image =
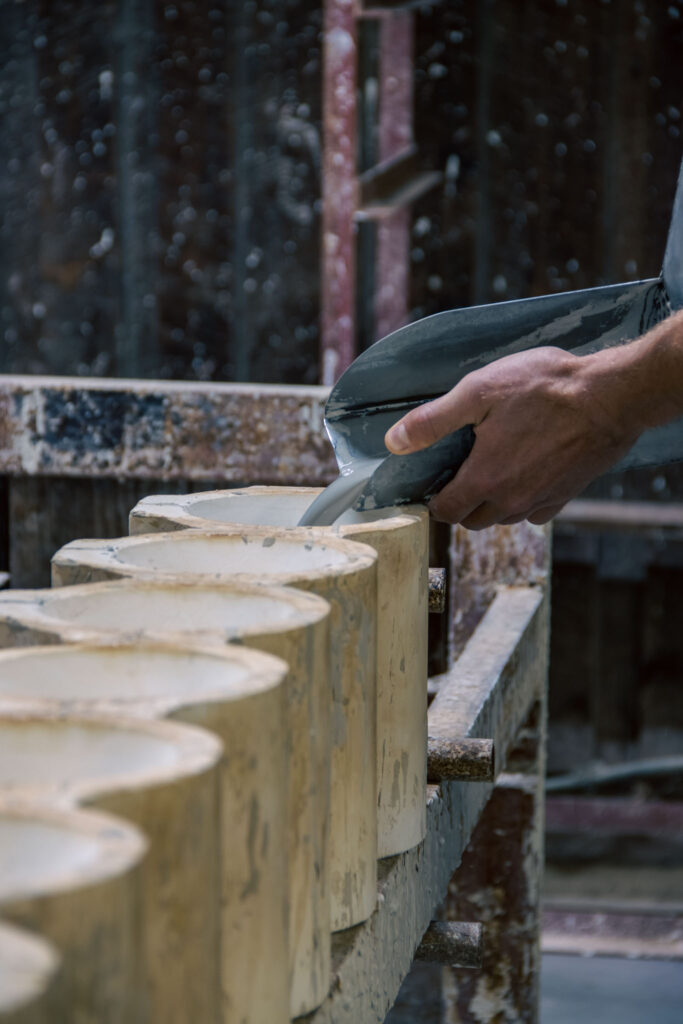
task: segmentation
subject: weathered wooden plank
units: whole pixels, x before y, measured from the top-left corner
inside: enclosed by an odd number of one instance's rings
[[[337,475],[332,451],[323,430],[322,417],[327,390],[319,387],[281,387],[262,385],[229,385],[62,378],[0,377],[0,473],[37,475],[123,478],[321,485]]]
[[[450,877],[459,862],[493,787],[488,783],[457,783],[430,788],[427,812],[427,834],[423,844],[407,853],[379,862],[379,896],[377,910],[365,924],[333,936],[333,970],[336,976],[330,995],[320,1009],[305,1019],[314,1024],[380,1024],[391,1006],[422,937],[446,891]],[[429,711],[429,733],[472,736],[497,735],[504,749],[545,686],[547,603],[540,588],[504,588],[497,596]]]

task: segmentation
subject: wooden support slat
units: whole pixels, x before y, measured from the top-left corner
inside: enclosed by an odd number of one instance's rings
[[[429,711],[429,735],[435,739],[450,740],[455,737],[491,739],[499,752],[506,751],[529,708],[528,704],[503,710],[503,705],[516,698],[514,686],[508,691],[508,684],[515,676],[505,655],[505,644],[514,643],[514,636],[525,636],[531,623],[538,617],[544,619],[547,613],[541,589],[512,587],[500,589],[476,630],[452,669],[441,677],[439,689]],[[534,658],[541,664],[545,663],[546,653],[544,649],[535,652]],[[482,694],[481,682],[484,677],[489,679],[489,691]]]
[[[333,985],[329,996],[319,1010],[305,1019],[312,1024],[366,1024],[383,1021],[410,966],[413,956],[458,864],[492,790],[492,785],[455,782],[429,789],[426,838],[422,844],[402,855],[379,862],[379,898],[376,911],[365,924],[333,936]],[[540,588],[503,588],[497,595],[429,710],[429,734],[477,736],[493,735],[503,751],[545,686],[547,626],[547,601]]]

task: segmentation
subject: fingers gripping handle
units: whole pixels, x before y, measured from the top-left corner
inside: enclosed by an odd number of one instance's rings
[[[443,488],[454,476],[471,451],[475,440],[474,430],[470,425],[443,438],[428,448],[406,455],[388,455],[380,464],[370,479],[358,502],[358,509],[365,510],[397,504],[426,502]]]

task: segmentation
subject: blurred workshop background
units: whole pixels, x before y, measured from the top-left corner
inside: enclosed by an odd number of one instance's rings
[[[0,374],[330,385],[357,352],[403,322],[441,310],[658,275],[683,148],[683,2],[677,0],[450,0],[440,3],[327,0],[176,1],[132,0],[1,0],[0,16]],[[561,516],[555,524],[546,850],[544,1024],[590,1015],[593,1022],[620,1020],[681,1020],[683,989],[683,468],[679,465],[604,477],[584,497],[593,501]],[[49,555],[72,537],[125,533],[125,513],[155,481],[8,475],[0,476],[0,564],[16,587],[46,585]],[[637,1002],[644,985],[661,995],[661,1014]],[[434,629],[432,669],[438,672],[447,640]],[[434,552],[448,548],[449,529],[434,530]],[[583,964],[562,957],[578,953],[611,957]],[[416,1020],[398,1006],[391,1020]],[[155,489],[188,489],[179,481]]]

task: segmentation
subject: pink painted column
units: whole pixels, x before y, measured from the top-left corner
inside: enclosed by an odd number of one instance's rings
[[[331,386],[355,356],[355,213],[357,206],[358,187],[356,169],[357,120],[356,113],[357,47],[357,26],[354,3],[350,0],[325,0],[324,11],[323,136],[322,234],[322,312],[321,321],[322,349],[322,383]]]
[[[413,143],[413,75],[414,19],[410,11],[399,11],[383,17],[380,24],[379,117],[379,158],[381,164],[393,160],[410,150]],[[407,206],[396,208],[378,221],[375,306],[376,336],[380,338],[406,323],[409,309],[411,208]]]

